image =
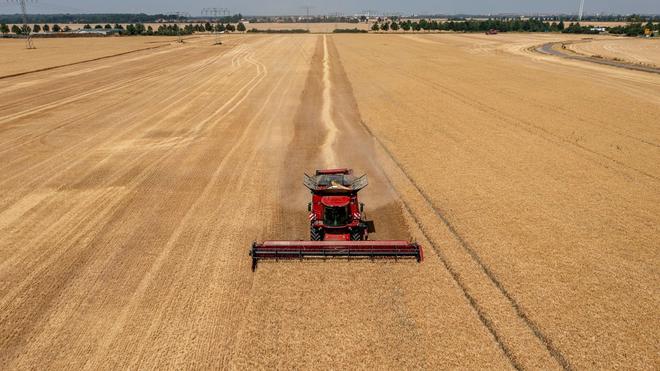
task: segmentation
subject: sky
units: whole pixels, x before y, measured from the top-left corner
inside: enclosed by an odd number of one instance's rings
[[[162,13],[181,11],[188,12],[193,16],[199,16],[204,7],[230,8],[231,13],[241,13],[245,15],[302,15],[306,13],[305,6],[311,6],[310,14],[328,14],[341,13],[349,15],[367,10],[371,10],[381,13],[401,12],[405,14],[483,14],[516,13],[530,14],[537,13],[561,13],[570,14],[577,13],[580,0],[404,0],[336,0],[332,1],[312,0],[285,0],[279,1],[257,0],[225,0],[221,1],[205,0],[104,0],[28,0],[28,12],[35,13]],[[653,14],[660,14],[660,0],[585,0],[585,14],[605,13],[622,14],[640,13]],[[17,13],[20,9],[16,0],[8,1],[0,0],[0,14]]]

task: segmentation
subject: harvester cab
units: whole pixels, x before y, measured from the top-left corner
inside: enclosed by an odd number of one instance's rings
[[[305,175],[304,184],[311,191],[312,199],[308,206],[310,225],[310,240],[315,241],[328,240],[353,241],[368,240],[368,233],[375,233],[373,222],[364,220],[364,205],[358,202],[358,192],[368,185],[366,174],[357,178],[353,176],[351,169],[334,169],[330,170],[317,170],[314,176]]]
[[[369,184],[366,175],[355,177],[351,169],[337,169],[317,170],[313,176],[305,174],[303,184],[311,191],[312,199],[308,205],[310,229],[310,241],[266,241],[262,243],[253,243],[250,253],[252,260],[252,270],[256,270],[257,262],[262,259],[292,259],[337,257],[354,258],[414,258],[420,263],[423,259],[423,249],[417,243],[399,240],[368,241],[368,235],[375,232],[374,223],[365,219],[364,206],[358,199],[358,192]]]

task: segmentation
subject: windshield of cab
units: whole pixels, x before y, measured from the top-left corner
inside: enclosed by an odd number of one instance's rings
[[[335,227],[343,226],[349,223],[349,219],[348,206],[344,206],[340,207],[325,207],[324,216],[324,223],[326,226]]]

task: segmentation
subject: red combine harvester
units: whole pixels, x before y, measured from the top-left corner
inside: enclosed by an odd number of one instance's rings
[[[364,219],[364,204],[358,202],[358,192],[368,184],[366,175],[355,178],[351,169],[329,169],[327,170],[317,170],[314,176],[305,175],[303,184],[312,192],[312,201],[308,205],[310,225],[310,241],[266,241],[262,243],[253,243],[250,253],[252,260],[252,270],[256,270],[257,262],[262,259],[292,259],[337,257],[354,258],[414,258],[420,263],[423,259],[423,249],[417,243],[399,240],[368,241],[368,234],[375,232],[373,222]]]

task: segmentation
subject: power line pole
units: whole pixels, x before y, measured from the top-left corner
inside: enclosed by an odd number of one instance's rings
[[[314,10],[314,6],[306,5],[304,6],[301,7],[301,8],[306,10],[306,15],[308,20],[310,17],[310,12],[313,8]]]
[[[178,24],[181,18],[190,18],[190,14],[187,12],[173,12],[168,15],[175,18],[176,16],[176,20],[175,24],[177,27],[177,42],[179,43],[183,43],[183,39],[181,33],[181,28]]]
[[[27,24],[27,2],[36,2],[36,0],[6,0],[9,2],[15,3],[19,3],[21,8],[22,18],[23,23],[22,30],[26,35],[26,49],[36,49],[32,39],[31,30],[29,30],[29,26]]]

